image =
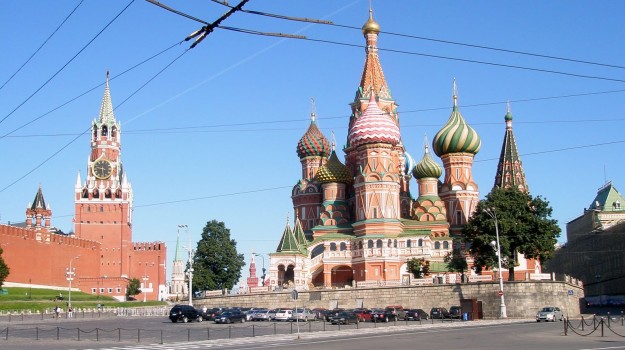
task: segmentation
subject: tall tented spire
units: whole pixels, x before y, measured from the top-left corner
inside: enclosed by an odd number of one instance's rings
[[[504,118],[506,126],[504,138],[496,174],[494,187],[502,188],[506,189],[511,188],[515,188],[521,191],[525,192],[529,191],[523,169],[522,164],[512,129],[512,115],[510,111],[510,105],[508,101],[507,108],[507,112]]]
[[[105,90],[103,96],[99,115],[98,120],[101,123],[108,123],[115,122],[115,117],[113,111],[112,102],[110,93],[109,80],[109,71],[107,71],[106,76]]]
[[[277,252],[299,252],[297,241],[295,237],[291,228],[288,223],[288,218],[287,223],[285,228],[281,239],[277,248]]]
[[[180,260],[179,255],[179,231],[177,234],[176,246],[175,250],[175,254],[174,261],[178,261]]]
[[[373,12],[371,8],[369,11],[369,17],[366,23],[363,25],[362,30],[366,40],[366,56],[364,68],[361,78],[359,95],[356,99],[362,99],[367,97],[366,94],[371,92],[385,99],[391,99],[391,94],[385,79],[378,54],[377,42],[380,31],[380,26],[373,18]]]
[[[40,185],[37,192],[34,200],[33,201],[30,209],[34,210],[39,209],[47,210],[48,208],[45,202],[45,200],[43,196],[42,189],[41,185]]]

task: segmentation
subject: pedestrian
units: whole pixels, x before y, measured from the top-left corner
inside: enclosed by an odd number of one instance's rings
[[[72,318],[73,316],[73,309],[71,305],[69,305],[68,308],[68,318]]]
[[[59,319],[57,318],[59,318],[60,310],[59,306],[57,304],[54,309],[55,318]]]

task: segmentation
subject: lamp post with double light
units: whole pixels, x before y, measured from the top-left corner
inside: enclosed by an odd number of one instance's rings
[[[255,253],[253,253],[254,256],[261,257],[262,259],[262,277],[261,275],[262,281],[262,285],[264,288],[265,284],[266,271],[265,266],[264,255],[259,254]]]
[[[66,278],[69,283],[68,290],[68,307],[71,306],[71,296],[72,282],[74,278],[75,274],[75,268],[71,267],[74,259],[78,259],[80,256],[79,254],[78,256],[72,257],[70,260],[69,264],[69,268],[66,268]]]
[[[496,214],[494,210],[490,208],[487,208],[483,211],[488,215],[494,220],[496,235],[496,240],[490,243],[493,248],[496,248],[497,252],[496,252],[498,260],[499,280],[500,288],[498,293],[500,297],[500,318],[507,318],[506,306],[505,304],[503,286],[502,266],[501,259],[501,249],[499,237],[498,226],[498,222]]]

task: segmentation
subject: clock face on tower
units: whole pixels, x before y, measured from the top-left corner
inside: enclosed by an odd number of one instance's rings
[[[93,173],[97,179],[105,179],[109,178],[112,172],[112,167],[111,163],[107,160],[102,159],[97,161],[93,164]]]

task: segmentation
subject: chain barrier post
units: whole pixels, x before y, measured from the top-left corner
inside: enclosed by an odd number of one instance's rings
[[[99,342],[99,328],[96,328],[96,341]]]
[[[210,340],[210,329],[207,325],[207,340]]]
[[[160,333],[160,344],[163,344],[163,331],[161,328]]]
[[[9,327],[6,328],[6,333],[5,340],[8,340],[9,336]]]
[[[607,317],[608,323],[607,325],[609,329],[610,326],[610,318],[611,320],[610,312],[607,312]]]
[[[601,322],[601,337],[604,337],[604,320],[602,317]]]
[[[569,335],[567,334],[568,328],[568,322],[569,322],[568,318],[565,318],[564,321],[564,334],[565,336]]]
[[[252,330],[253,332],[252,337],[255,337],[255,325],[252,325]]]
[[[273,325],[274,331],[274,335],[276,335],[276,324],[275,320]]]
[[[191,330],[189,327],[187,330],[187,339],[188,343],[190,340],[190,336]]]
[[[38,327],[36,327],[36,340],[39,340],[38,332],[39,333]]]
[[[121,340],[121,328],[118,328],[118,342],[122,341]]]
[[[228,326],[228,338],[231,339],[231,326]]]
[[[77,328],[77,338],[79,342],[80,340],[80,328]]]
[[[60,327],[57,326],[57,342],[59,339]]]
[[[137,331],[138,329],[137,342],[140,342],[140,330],[138,327]]]

